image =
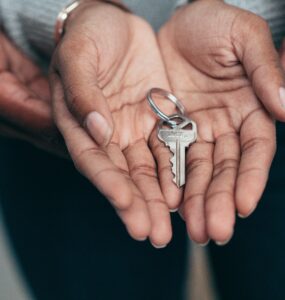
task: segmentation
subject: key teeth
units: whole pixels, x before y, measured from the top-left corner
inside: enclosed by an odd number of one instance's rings
[[[172,173],[174,178],[176,179],[175,170],[174,164],[172,167]],[[176,181],[175,180],[175,182],[176,182]]]
[[[173,147],[168,146],[168,147],[173,155],[175,155],[175,149],[171,148]]]
[[[173,154],[172,159],[171,157],[170,161],[172,165],[172,168],[171,168],[173,176],[173,181],[178,188],[179,188],[179,183],[178,185],[177,179],[175,173],[176,172],[175,165],[175,156],[173,152],[172,152]]]
[[[180,186],[178,182],[177,181],[176,176],[174,176],[173,179],[173,181],[178,188],[180,188]]]

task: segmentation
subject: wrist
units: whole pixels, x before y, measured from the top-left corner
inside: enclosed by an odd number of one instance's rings
[[[56,22],[54,38],[55,38],[55,43],[57,44],[60,40],[68,27],[68,24],[71,23],[74,18],[83,11],[87,9],[91,6],[98,5],[112,5],[126,12],[130,12],[127,7],[123,5],[121,1],[117,0],[107,1],[109,0],[77,0],[79,1],[74,1],[72,2],[62,10],[59,14]]]

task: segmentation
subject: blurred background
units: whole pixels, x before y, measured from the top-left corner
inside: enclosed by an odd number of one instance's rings
[[[33,299],[22,277],[15,258],[6,231],[0,207],[0,300],[39,300],[37,299]],[[211,275],[211,269],[207,257],[207,253],[206,249],[192,244],[192,251],[189,265],[193,266],[189,269],[188,300],[218,300],[214,287]]]

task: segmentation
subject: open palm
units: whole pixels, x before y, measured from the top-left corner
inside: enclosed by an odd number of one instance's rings
[[[62,156],[66,156],[65,148],[58,132],[52,119],[50,97],[49,93],[48,80],[42,74],[39,68],[29,59],[22,54],[10,40],[6,37],[4,33],[0,33],[0,103],[0,134],[6,137],[19,139],[27,141],[46,151],[52,152],[54,154]]]
[[[156,118],[147,103],[146,98],[147,91],[154,86],[169,88],[163,63],[154,33],[146,22],[109,4],[99,4],[89,3],[80,7],[73,16],[67,27],[66,33],[54,56],[50,75],[52,88],[54,113],[56,122],[65,139],[67,146],[76,166],[110,201],[123,221],[132,237],[141,240],[149,236],[153,244],[159,247],[166,245],[171,238],[171,228],[169,210],[160,186],[168,191],[168,195],[175,194],[176,200],[178,192],[172,181],[169,165],[169,152],[157,139],[155,135]],[[112,136],[107,146],[97,134],[96,126],[89,117],[95,112],[103,115],[112,128]],[[165,101],[161,101],[161,107],[168,111],[174,109]],[[158,178],[156,161],[160,171],[160,184]]]
[[[222,245],[229,240],[233,233],[236,209],[241,216],[247,216],[254,210],[266,184],[269,170],[275,151],[275,130],[274,121],[267,111],[272,112],[276,118],[284,119],[284,112],[279,99],[279,90],[283,83],[283,75],[279,68],[278,57],[273,45],[268,27],[261,18],[240,9],[227,5],[220,1],[201,0],[180,9],[159,33],[159,42],[170,80],[171,87],[175,94],[182,99],[191,118],[197,122],[199,138],[197,143],[192,146],[187,156],[187,180],[181,212],[187,224],[188,231],[192,239],[199,243],[206,243],[209,238]]]

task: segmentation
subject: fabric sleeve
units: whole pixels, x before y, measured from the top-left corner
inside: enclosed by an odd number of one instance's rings
[[[47,58],[51,56],[54,48],[54,30],[57,17],[60,11],[66,6],[72,2],[72,0],[0,0],[0,21],[6,33],[16,44],[16,45],[32,58],[38,62],[43,61],[43,58]],[[147,19],[155,29],[158,29],[170,16],[177,6],[186,2],[186,0],[155,0],[155,6],[153,0],[123,0],[123,3],[135,13]]]
[[[43,55],[50,56],[54,48],[54,30],[57,17],[60,11],[67,5],[73,1],[70,0],[0,0],[0,18],[2,26],[9,37],[28,55],[37,60]]]
[[[270,0],[272,1],[264,0],[253,0],[249,1],[239,0],[224,0],[229,4],[234,5],[239,7],[250,11],[264,18],[268,23],[270,27],[272,32],[273,38],[278,49],[280,47],[282,40],[285,36],[285,0]]]

